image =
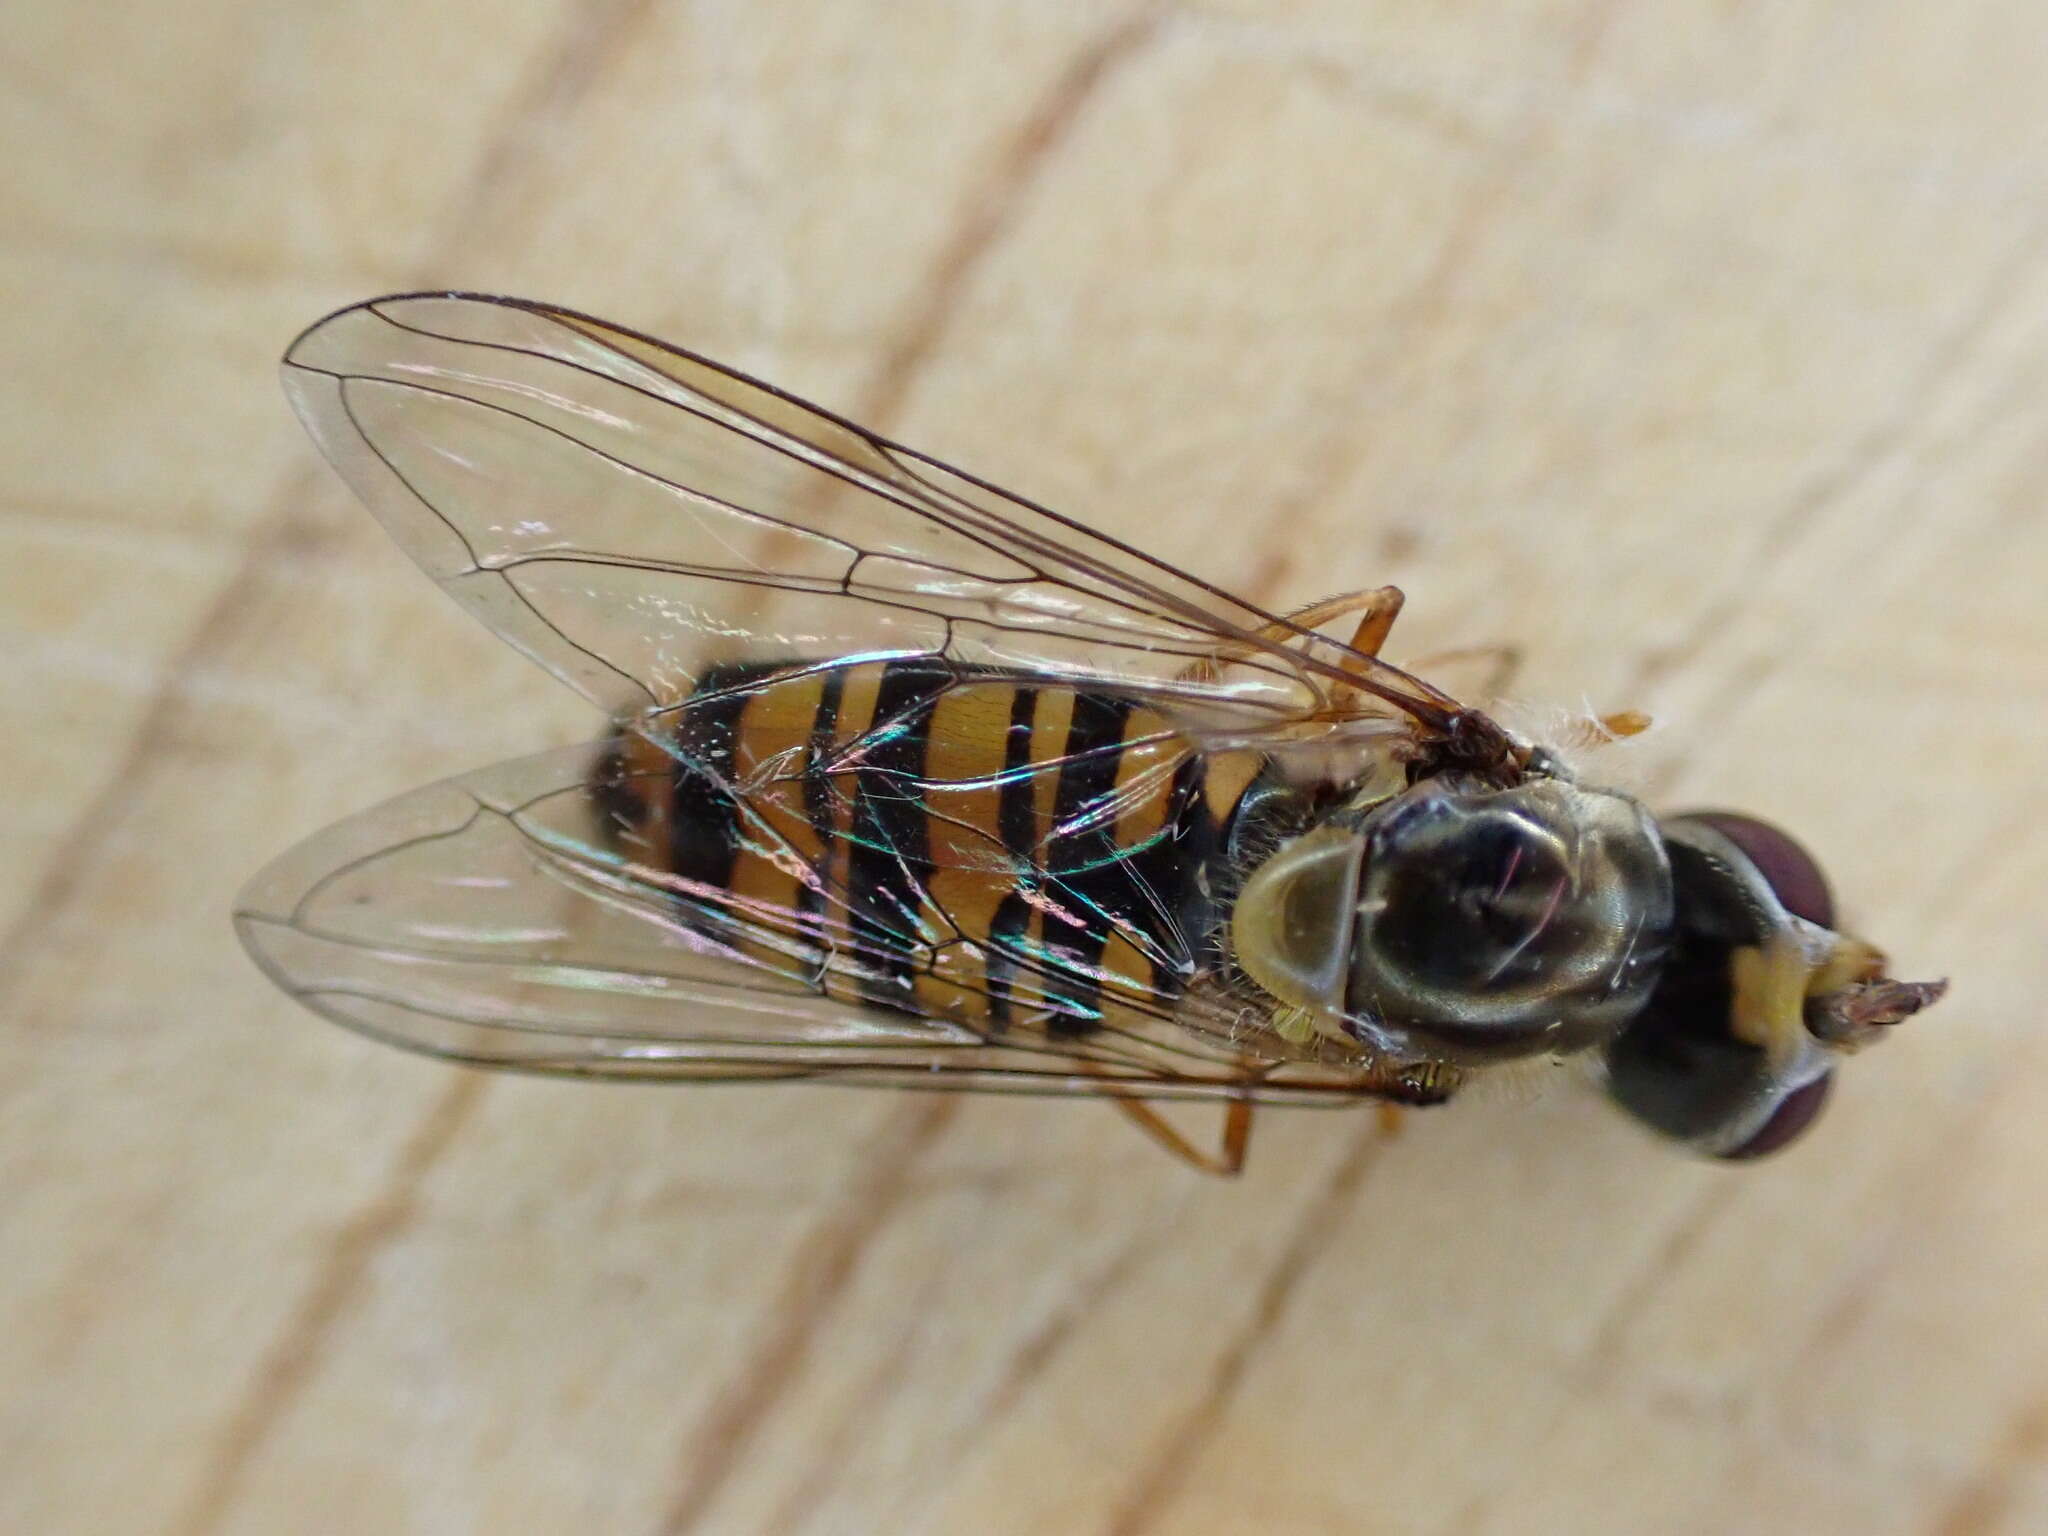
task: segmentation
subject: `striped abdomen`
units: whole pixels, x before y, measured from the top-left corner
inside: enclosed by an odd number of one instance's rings
[[[1072,1033],[1095,1027],[1106,1003],[1170,1004],[1204,956],[1214,920],[1198,874],[1216,853],[1229,805],[1206,791],[1204,758],[1154,711],[1116,694],[1024,686],[917,658],[802,673],[790,662],[717,669],[676,714],[673,736],[659,745],[631,733],[620,738],[599,793],[618,850],[678,892],[691,925],[825,993],[999,1031],[1019,1024]]]

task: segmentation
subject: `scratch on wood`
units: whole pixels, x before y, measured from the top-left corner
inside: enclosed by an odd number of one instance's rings
[[[1296,71],[1314,88],[1362,102],[1376,114],[1466,150],[1483,146],[1486,131],[1467,105],[1469,96],[1408,76],[1397,53],[1392,59],[1373,49],[1370,63],[1326,51],[1318,34],[1284,22],[1258,17],[1254,13],[1232,14],[1203,9],[1183,9],[1176,15],[1233,58]]]
[[[2016,1071],[1983,1099],[1960,1107],[1944,1127],[1922,1127],[1919,1136],[1944,1148],[1943,1158],[1917,1164],[1918,1177],[1904,1187],[1894,1188],[1885,1208],[1890,1219],[1882,1229],[1867,1233],[1862,1248],[1863,1259],[1833,1291],[1800,1350],[1787,1356],[1783,1374],[1796,1380],[1809,1374],[1860,1326],[1894,1274],[1896,1259],[1924,1238],[1928,1211],[1944,1209],[1953,1199],[1959,1176],[1967,1172],[1991,1128],[2001,1123],[1995,1109],[2000,1100],[2016,1092],[2024,1075]]]
[[[2048,1459],[2048,1399],[2040,1399],[2028,1406],[2013,1422],[2006,1435],[1977,1473],[1939,1514],[1931,1528],[1932,1536],[1983,1536],[2002,1525],[2016,1502],[2018,1480]]]
[[[1635,1274],[1627,1280],[1605,1312],[1582,1355],[1576,1374],[1583,1386],[1598,1386],[1618,1362],[1625,1330],[1660,1291],[1667,1279],[1683,1270],[1699,1246],[1740,1192],[1733,1180],[1716,1183],[1686,1208],[1667,1236]]]
[[[197,674],[233,649],[245,625],[257,616],[270,572],[316,553],[326,534],[300,515],[312,492],[314,468],[309,464],[286,475],[275,498],[275,509],[248,535],[243,559],[165,673],[104,787],[58,839],[20,918],[0,940],[0,997],[17,985],[23,968],[77,901],[87,874],[103,866],[139,802],[138,785],[160,769]],[[464,1124],[482,1090],[483,1078],[460,1072],[413,1132],[380,1194],[342,1231],[308,1299],[272,1346],[256,1385],[235,1415],[179,1530],[196,1535],[217,1525],[261,1440],[315,1370],[326,1335],[341,1317],[371,1257],[410,1221],[417,1188]],[[536,110],[561,111],[578,100],[600,57],[599,40],[635,16],[645,0],[610,0],[581,14],[525,99]],[[469,184],[483,190],[467,200],[470,207],[503,176],[524,130],[516,117],[506,125],[500,142],[487,146]]]
[[[1109,27],[1069,59],[979,183],[961,196],[961,211],[929,274],[915,292],[910,313],[850,412],[853,420],[885,436],[892,432],[905,399],[944,340],[975,279],[1010,228],[1028,191],[1039,181],[1118,66],[1126,65],[1161,28],[1168,12],[1148,4]],[[795,547],[795,536],[783,530],[765,534],[749,555],[754,565],[772,569],[786,563]],[[819,486],[820,496],[836,494],[828,484]]]
[[[972,1418],[962,1423],[955,1438],[962,1445],[978,1439],[984,1427],[1002,1420],[1046,1371],[1083,1322],[1099,1314],[1105,1302],[1143,1265],[1143,1261],[1160,1248],[1163,1236],[1158,1226],[1148,1223],[1111,1254],[1109,1260],[1091,1273],[1011,1352],[1004,1369]]]
[[[734,1472],[755,1433],[802,1368],[821,1327],[842,1300],[868,1247],[905,1200],[913,1166],[944,1130],[958,1109],[952,1097],[934,1096],[902,1104],[886,1122],[874,1148],[862,1154],[860,1180],[843,1195],[831,1200],[827,1213],[800,1246],[782,1286],[762,1309],[768,1332],[720,1390],[682,1454],[676,1493],[658,1529],[666,1536],[677,1536],[698,1526]]]
[[[1328,1247],[1384,1143],[1376,1128],[1356,1133],[1348,1150],[1298,1221],[1261,1284],[1247,1321],[1217,1356],[1206,1385],[1191,1409],[1161,1437],[1159,1453],[1132,1483],[1130,1491],[1105,1524],[1106,1536],[1139,1536],[1155,1528],[1224,1421],[1254,1357],[1283,1322],[1299,1284]]]
[[[217,1527],[251,1462],[313,1377],[335,1327],[355,1299],[370,1265],[415,1221],[424,1180],[480,1103],[487,1080],[483,1073],[452,1071],[446,1088],[414,1130],[373,1199],[338,1231],[307,1293],[269,1349],[253,1383],[232,1414],[186,1514],[174,1527],[183,1536],[201,1536]]]
[[[139,802],[138,786],[172,756],[170,749],[195,675],[217,657],[231,649],[266,574],[277,565],[315,554],[324,536],[295,517],[292,510],[311,495],[313,470],[309,466],[289,476],[277,499],[277,508],[252,535],[243,561],[165,671],[127,745],[99,790],[53,845],[20,917],[0,939],[0,998],[15,988],[29,958],[40,952],[77,899],[87,874],[101,867]]]
[[[136,798],[135,785],[159,760],[195,673],[230,647],[248,608],[262,590],[265,574],[277,563],[298,553],[313,539],[296,514],[311,493],[313,471],[309,466],[292,472],[279,491],[276,510],[249,536],[246,556],[163,677],[108,784],[59,839],[21,919],[0,940],[0,996],[9,988],[24,955],[33,951],[75,899],[83,873],[99,862]],[[519,112],[562,114],[581,101],[602,63],[648,6],[648,0],[601,0],[575,9],[569,25],[494,140],[486,145],[468,184],[474,189],[463,205],[474,210],[485,196],[497,194],[531,129]],[[448,230],[441,249],[450,249],[469,232],[459,223]]]
[[[1477,176],[1475,185],[1456,210],[1429,266],[1389,316],[1376,345],[1366,351],[1354,378],[1358,389],[1388,373],[1389,361],[1406,353],[1411,336],[1427,331],[1442,319],[1457,296],[1459,283],[1507,204],[1507,195],[1550,147],[1555,101],[1567,99],[1590,72],[1617,7],[1617,0],[1600,0],[1584,9],[1574,34],[1560,93],[1533,100],[1519,128]],[[1336,425],[1305,458],[1301,492],[1276,504],[1270,518],[1274,529],[1287,530],[1305,502],[1352,478],[1373,452],[1373,437],[1348,419]],[[1302,552],[1296,539],[1260,575],[1275,587],[1292,574],[1293,558]]]
[[[1127,64],[1159,30],[1167,12],[1148,6],[1112,25],[1069,61],[982,180],[966,197],[963,213],[919,293],[915,309],[866,390],[854,419],[887,432],[916,378],[945,337],[973,281],[1010,226],[1026,193],[1034,186],[1118,67]]]
[[[31,222],[16,218],[5,233],[10,258],[34,257],[38,262],[73,269],[90,264],[119,274],[103,280],[117,282],[125,276],[131,285],[160,281],[169,270],[217,287],[327,290],[376,282],[384,267],[372,252],[333,261],[249,242],[222,244],[203,233],[168,232],[154,228],[128,229],[69,228],[58,222]]]
[[[23,62],[10,51],[0,51],[0,84],[5,86],[8,99],[30,119],[30,131],[52,131],[60,141],[90,137],[103,143],[111,137],[104,113],[89,109],[84,92],[68,88],[81,83],[74,71],[48,68],[40,57],[33,66]],[[33,120],[33,113],[43,113],[45,121],[38,123]]]
[[[914,1361],[931,1341],[928,1318],[953,1280],[949,1262],[953,1250],[922,1269],[915,1287],[898,1298],[888,1347],[864,1374],[857,1388],[848,1393],[829,1430],[805,1438],[801,1470],[760,1529],[760,1536],[788,1536],[799,1531],[831,1499],[842,1472],[859,1457],[861,1448],[890,1401],[904,1390]]]
[[[1263,603],[1277,609],[1279,605],[1272,595],[1290,571],[1293,563],[1292,541],[1283,541],[1268,551],[1248,577],[1244,586],[1244,595],[1252,601]]]
[[[521,167],[540,157],[549,134],[583,105],[597,81],[654,9],[651,0],[581,0],[569,7],[560,33],[506,105],[499,128],[487,136],[485,152],[466,182],[467,194],[453,202],[447,222],[429,246],[436,252],[456,251],[475,238],[476,227],[493,207],[503,215],[509,187]]]
[[[1145,1222],[1101,1264],[1085,1275],[1036,1326],[1029,1329],[1008,1355],[1000,1373],[976,1404],[954,1417],[947,1439],[923,1464],[921,1482],[926,1492],[942,1490],[967,1449],[981,1443],[990,1427],[1005,1420],[1054,1363],[1085,1322],[1099,1315],[1105,1303],[1144,1267],[1144,1261],[1161,1248],[1169,1223]]]
[[[1717,637],[1731,629],[1758,591],[1753,572],[1777,562],[1819,516],[1854,497],[1887,464],[1910,452],[1913,441],[1925,424],[1933,401],[1974,361],[2018,300],[2048,249],[2048,223],[2035,227],[1996,268],[1955,326],[1937,340],[1923,363],[1906,382],[1892,410],[1858,436],[1838,460],[1821,468],[1795,492],[1763,531],[1755,554],[1671,645],[1643,657],[1621,692],[1638,696],[1691,664]],[[1797,648],[1782,645],[1717,692],[1701,712],[1702,718],[1715,719],[1746,691],[1778,668]]]
[[[824,1432],[806,1437],[800,1462],[792,1468],[787,1491],[758,1528],[758,1536],[795,1536],[830,1503],[842,1473],[859,1458],[865,1439],[890,1400],[901,1393],[919,1345],[921,1316],[931,1305],[936,1270],[924,1276],[925,1282],[902,1298],[903,1318],[891,1337],[888,1350],[865,1375]]]
[[[1919,1177],[1888,1201],[1889,1224],[1868,1237],[1846,1280],[1836,1287],[1799,1349],[1785,1352],[1776,1374],[1780,1380],[1796,1383],[1811,1378],[1855,1332],[1888,1282],[1895,1282],[1898,1258],[1927,1231],[1926,1213],[1949,1202],[1959,1179],[1965,1179],[1991,1127],[2003,1123],[1994,1106],[2001,1093],[1952,1116],[1950,1125],[1923,1129],[1927,1144],[1941,1144],[1945,1156],[1918,1168]],[[2006,1440],[1951,1506],[1936,1529],[1943,1536],[1962,1536],[1992,1529],[2015,1496],[2013,1485],[2027,1465],[2048,1451],[2048,1398],[2021,1413]],[[1900,1449],[1889,1444],[1866,1459],[1898,1462]],[[2018,1071],[2001,1085],[2009,1093],[2026,1075]],[[1929,1465],[1924,1480],[1935,1481],[1942,1470]]]
[[[2029,863],[2040,859],[2044,845],[2038,841],[2041,820],[2038,807],[2027,799],[2016,799],[2008,813],[1995,819],[1981,836],[1954,848],[1940,867],[1928,870],[1908,900],[1893,903],[1894,919],[1918,933],[1922,942],[1966,937],[1986,920],[1985,895],[1997,891]]]
[[[1790,1355],[1784,1375],[1796,1380],[1829,1356],[1854,1333],[1891,1277],[1894,1263],[1913,1246],[1915,1226],[1905,1215],[1926,1209],[1919,1199],[1903,1198],[1890,1207],[1900,1217],[1866,1242],[1861,1261],[1852,1265],[1845,1280],[1834,1290],[1799,1351]],[[1941,1183],[1945,1188],[1953,1177],[1954,1161],[1944,1163]],[[1962,1149],[1950,1144],[1951,1156]]]
[[[1690,1204],[1680,1215],[1665,1238],[1619,1290],[1569,1374],[1573,1389],[1580,1397],[1596,1398],[1616,1375],[1627,1328],[1661,1290],[1666,1280],[1686,1267],[1698,1247],[1739,1192],[1734,1182],[1721,1182]],[[1501,1488],[1498,1482],[1482,1489],[1444,1525],[1445,1536],[1478,1529],[1493,1512],[1492,1501]],[[1516,1468],[1542,1464],[1552,1443],[1568,1426],[1569,1420],[1551,1425],[1514,1459]]]
[[[162,505],[73,496],[39,489],[28,497],[0,489],[0,526],[60,540],[104,542],[108,547],[123,549],[121,541],[133,540],[132,549],[153,559],[199,562],[198,552],[246,540],[246,530],[220,527],[193,527],[178,520],[175,511]]]

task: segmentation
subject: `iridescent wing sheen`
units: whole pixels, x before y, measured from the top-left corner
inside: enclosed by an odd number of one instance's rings
[[[404,549],[455,599],[512,644],[614,714],[638,715],[677,704],[711,667],[753,656],[921,656],[1081,687],[1111,685],[1172,709],[1183,729],[1254,740],[1303,722],[1378,714],[1424,734],[1447,724],[1455,702],[1414,677],[1276,617],[1094,531],[736,372],[620,327],[544,304],[455,293],[386,297],[337,312],[302,334],[284,359],[286,391],[321,448]],[[1220,668],[1200,667],[1222,651],[1236,660]]]
[[[621,793],[635,791],[612,742],[546,752],[416,791],[327,828],[259,873],[237,901],[236,926],[254,958],[283,989],[325,1016],[375,1038],[463,1062],[555,1074],[698,1081],[820,1080],[882,1086],[1162,1098],[1245,1097],[1265,1102],[1340,1103],[1376,1096],[1429,1097],[1429,1087],[1352,1064],[1275,1057],[1273,1038],[1236,1016],[1229,998],[1195,987],[1179,997],[1128,985],[1103,999],[1097,1028],[1060,1035],[1025,1017],[998,1031],[966,1008],[952,1017],[884,1009],[820,993],[819,983],[852,995],[876,974],[913,965],[924,976],[942,971],[945,948],[963,940],[936,901],[883,923],[830,880],[807,910],[693,887],[622,841],[606,822]],[[742,835],[772,843],[789,808],[775,802],[788,787],[765,779],[744,792]],[[657,767],[640,793],[666,795],[684,764]]]

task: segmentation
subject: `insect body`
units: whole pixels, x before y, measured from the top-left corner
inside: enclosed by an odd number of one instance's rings
[[[1052,1035],[1086,1034],[1121,1003],[1175,999],[1202,967],[1216,907],[1208,894],[1230,806],[1211,802],[1204,758],[1157,713],[1114,693],[1026,685],[914,657],[823,669],[801,662],[714,670],[678,714],[672,734],[624,733],[596,785],[611,843],[690,903],[695,927],[836,997],[1003,1034],[1023,1021]],[[843,957],[834,943],[842,926],[854,945]]]
[[[243,939],[270,975],[315,1009],[369,1034],[459,1060],[560,1073],[687,1080],[809,1080],[1106,1096],[1175,1149],[1195,1155],[1144,1101],[1204,1097],[1230,1105],[1221,1167],[1237,1165],[1254,1103],[1437,1102],[1505,1061],[1579,1056],[1601,1063],[1610,1099],[1660,1132],[1720,1157],[1770,1150],[1812,1121],[1835,1059],[1936,998],[1941,986],[1890,982],[1876,950],[1839,934],[1818,867],[1783,834],[1731,814],[1656,819],[1627,795],[1578,782],[1556,755],[1378,656],[1401,599],[1387,587],[1278,618],[1073,523],[714,364],[578,314],[517,300],[414,294],[341,310],[302,336],[285,359],[288,392],[318,442],[408,552],[466,608],[614,716],[607,740],[474,773],[341,822],[255,878],[236,912]],[[1319,629],[1352,621],[1348,645]]]

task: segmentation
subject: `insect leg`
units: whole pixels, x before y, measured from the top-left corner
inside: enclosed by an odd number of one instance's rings
[[[1359,622],[1349,643],[1352,649],[1366,656],[1377,657],[1405,601],[1405,595],[1400,588],[1389,585],[1351,596],[1348,601],[1358,601],[1360,607],[1339,609],[1339,613],[1356,612],[1360,614]],[[1328,617],[1338,617],[1337,612]]]
[[[1200,1150],[1145,1101],[1115,1093],[1111,1101],[1150,1139],[1198,1171],[1220,1177],[1236,1177],[1242,1170],[1248,1150],[1254,1107],[1249,1099],[1234,1099],[1227,1105],[1219,1149],[1213,1153]]]
[[[1258,630],[1257,637],[1262,642],[1284,641],[1299,632],[1315,630],[1339,618],[1361,615],[1350,645],[1367,656],[1376,656],[1406,598],[1399,587],[1385,586],[1336,595],[1286,614],[1281,621]],[[1192,664],[1182,675],[1182,680],[1212,681],[1222,663],[1240,658],[1245,652],[1235,645],[1222,648],[1216,657]]]
[[[1390,585],[1333,596],[1289,613],[1280,624],[1269,626],[1260,632],[1260,638],[1268,640],[1283,640],[1293,631],[1318,629],[1334,620],[1357,614],[1360,618],[1349,645],[1367,656],[1376,656],[1405,601],[1405,595],[1400,588]]]

